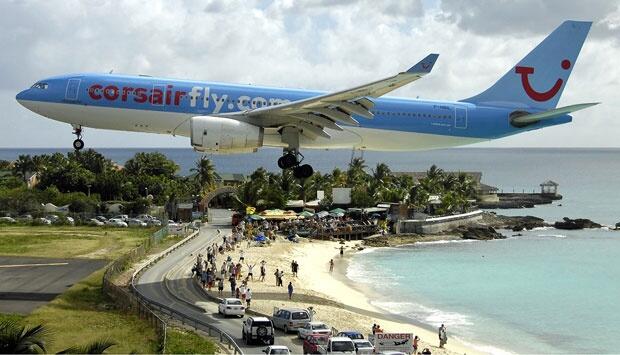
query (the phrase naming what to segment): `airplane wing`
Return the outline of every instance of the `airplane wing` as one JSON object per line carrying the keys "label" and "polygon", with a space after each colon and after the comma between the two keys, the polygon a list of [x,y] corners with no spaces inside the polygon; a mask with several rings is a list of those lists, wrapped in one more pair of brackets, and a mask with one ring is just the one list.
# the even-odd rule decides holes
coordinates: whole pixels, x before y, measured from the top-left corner
{"label": "airplane wing", "polygon": [[330,138],[329,134],[325,132],[323,128],[329,128],[337,130],[342,130],[339,124],[359,126],[359,122],[351,116],[355,115],[370,119],[374,116],[370,111],[375,106],[371,98],[377,98],[400,87],[419,79],[431,71],[438,57],[438,54],[430,54],[408,70],[389,77],[345,90],[278,105],[247,110],[242,112],[222,115],[223,116],[237,119],[242,118],[248,122],[264,127],[277,128],[287,126],[297,127],[305,135],[313,139],[319,136]]}
{"label": "airplane wing", "polygon": [[511,122],[515,125],[526,125],[537,122],[543,120],[550,119],[569,113],[584,109],[599,104],[597,103],[582,103],[559,108],[557,108],[537,113],[519,116],[512,118]]}

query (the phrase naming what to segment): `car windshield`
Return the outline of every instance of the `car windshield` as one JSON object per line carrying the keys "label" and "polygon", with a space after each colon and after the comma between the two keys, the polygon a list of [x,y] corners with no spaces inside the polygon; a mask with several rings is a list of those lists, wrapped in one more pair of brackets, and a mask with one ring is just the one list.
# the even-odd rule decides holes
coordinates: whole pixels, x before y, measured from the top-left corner
{"label": "car windshield", "polygon": [[271,349],[270,355],[271,354],[289,354],[289,353],[288,349]]}
{"label": "car windshield", "polygon": [[229,300],[228,303],[230,305],[240,305],[242,304],[240,300]]}
{"label": "car windshield", "polygon": [[313,326],[313,329],[330,329],[324,324],[317,324]]}
{"label": "car windshield", "polygon": [[357,346],[355,347],[361,348],[365,348],[372,347],[372,345],[371,343],[366,341],[367,342],[359,342],[355,344]]}
{"label": "car windshield", "polygon": [[355,351],[354,346],[354,344],[350,341],[339,341],[335,342],[332,342],[332,344],[331,348],[332,352],[340,352],[351,351],[351,352]]}
{"label": "car windshield", "polygon": [[293,312],[292,315],[292,319],[295,320],[301,320],[308,319],[309,317],[307,313],[305,312]]}

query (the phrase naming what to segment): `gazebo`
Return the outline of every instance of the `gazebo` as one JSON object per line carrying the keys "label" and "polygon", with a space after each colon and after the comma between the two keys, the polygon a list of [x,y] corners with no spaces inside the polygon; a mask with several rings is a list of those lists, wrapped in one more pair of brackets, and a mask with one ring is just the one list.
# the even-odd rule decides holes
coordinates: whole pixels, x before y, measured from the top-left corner
{"label": "gazebo", "polygon": [[559,184],[551,180],[548,180],[540,184],[541,190],[541,194],[548,195],[556,195]]}

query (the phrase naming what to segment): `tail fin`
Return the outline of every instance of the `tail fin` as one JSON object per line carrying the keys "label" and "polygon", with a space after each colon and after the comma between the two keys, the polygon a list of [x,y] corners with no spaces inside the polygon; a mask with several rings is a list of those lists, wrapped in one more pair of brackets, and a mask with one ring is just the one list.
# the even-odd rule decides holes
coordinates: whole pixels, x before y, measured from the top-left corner
{"label": "tail fin", "polygon": [[583,44],[591,26],[592,22],[565,21],[526,56],[520,61],[497,82],[485,91],[475,96],[462,100],[478,104],[525,108],[551,109],[556,107]]}

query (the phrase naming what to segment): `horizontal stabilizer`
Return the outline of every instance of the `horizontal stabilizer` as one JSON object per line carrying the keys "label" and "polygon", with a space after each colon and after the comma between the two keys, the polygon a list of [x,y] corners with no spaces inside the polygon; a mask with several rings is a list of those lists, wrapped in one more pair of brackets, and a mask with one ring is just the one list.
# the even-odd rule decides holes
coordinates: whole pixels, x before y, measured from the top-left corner
{"label": "horizontal stabilizer", "polygon": [[584,109],[596,105],[600,103],[582,103],[554,109],[532,114],[528,114],[512,118],[511,123],[515,125],[525,125],[543,120],[550,119],[569,113]]}

